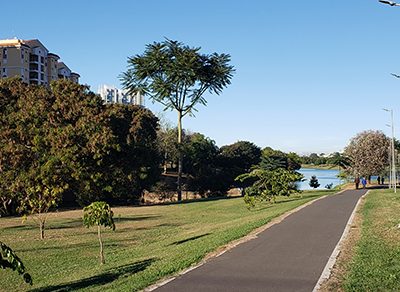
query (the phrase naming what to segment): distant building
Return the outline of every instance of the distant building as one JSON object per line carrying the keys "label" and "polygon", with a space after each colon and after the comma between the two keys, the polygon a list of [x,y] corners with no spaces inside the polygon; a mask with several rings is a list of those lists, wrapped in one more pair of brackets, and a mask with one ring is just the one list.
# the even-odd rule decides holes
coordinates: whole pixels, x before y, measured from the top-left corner
{"label": "distant building", "polygon": [[59,61],[60,57],[56,54],[50,53],[48,49],[37,39],[30,40],[10,39],[3,40],[0,40],[0,79],[10,77],[19,76],[23,82],[30,84],[37,84],[48,85],[51,81],[59,79],[68,79],[78,83],[80,75],[71,71],[64,63]]}
{"label": "distant building", "polygon": [[144,100],[143,96],[139,94],[133,95],[128,94],[126,90],[122,90],[117,88],[114,86],[101,85],[103,86],[100,86],[98,92],[101,97],[105,103],[110,103],[131,104],[143,106],[144,106]]}

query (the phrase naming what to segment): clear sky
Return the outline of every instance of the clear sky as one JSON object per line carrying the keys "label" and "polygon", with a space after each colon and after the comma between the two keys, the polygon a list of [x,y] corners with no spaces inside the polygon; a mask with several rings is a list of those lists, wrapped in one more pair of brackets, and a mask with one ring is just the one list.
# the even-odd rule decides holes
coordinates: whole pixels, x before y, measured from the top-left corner
{"label": "clear sky", "polygon": [[[233,143],[239,140],[248,140],[262,147],[268,146],[288,152],[292,151],[300,153],[341,151],[355,134],[366,129],[382,130],[389,135],[391,130],[384,125],[390,122],[389,113],[382,111],[383,107],[394,109],[396,128],[400,127],[400,81],[389,74],[400,73],[400,8],[380,4],[377,0],[261,0],[257,1],[213,0],[190,1],[186,0],[135,0],[100,0],[36,1],[20,0],[1,3],[0,30],[0,39],[16,37],[22,39],[38,38],[52,52],[58,54],[69,67],[81,75],[81,82],[90,85],[95,92],[100,84],[120,85],[118,75],[126,69],[127,57],[143,53],[146,44],[166,38],[180,41],[191,46],[201,46],[203,53],[229,53],[236,71],[231,84],[220,96],[207,96],[208,107],[200,106],[195,118],[185,118],[184,127],[193,131],[202,133],[214,140],[220,146]],[[162,111],[161,107],[146,100],[146,105],[155,112]],[[176,114],[167,112],[166,118],[175,123]]]}

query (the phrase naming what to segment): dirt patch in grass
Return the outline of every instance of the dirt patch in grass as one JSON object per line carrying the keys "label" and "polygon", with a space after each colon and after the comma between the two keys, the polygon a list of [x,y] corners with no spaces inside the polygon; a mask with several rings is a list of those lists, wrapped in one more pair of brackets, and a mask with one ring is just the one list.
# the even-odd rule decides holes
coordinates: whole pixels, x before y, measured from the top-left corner
{"label": "dirt patch in grass", "polygon": [[348,273],[350,264],[355,254],[356,250],[356,246],[361,237],[361,230],[363,219],[362,211],[365,201],[365,197],[363,197],[360,203],[356,212],[351,226],[349,232],[344,240],[340,246],[340,252],[338,257],[331,271],[330,277],[323,283],[318,291],[340,291],[338,292],[345,291],[343,288],[344,276]]}

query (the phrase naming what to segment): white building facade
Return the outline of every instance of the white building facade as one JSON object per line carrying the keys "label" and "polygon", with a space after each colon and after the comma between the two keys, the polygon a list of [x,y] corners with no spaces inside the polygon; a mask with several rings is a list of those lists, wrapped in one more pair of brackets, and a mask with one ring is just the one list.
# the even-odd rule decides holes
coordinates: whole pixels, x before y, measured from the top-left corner
{"label": "white building facade", "polygon": [[128,104],[132,104],[142,106],[144,106],[144,98],[143,96],[139,94],[133,95],[128,94],[126,90],[122,90],[114,86],[102,85],[99,88],[98,93],[106,104],[111,103]]}

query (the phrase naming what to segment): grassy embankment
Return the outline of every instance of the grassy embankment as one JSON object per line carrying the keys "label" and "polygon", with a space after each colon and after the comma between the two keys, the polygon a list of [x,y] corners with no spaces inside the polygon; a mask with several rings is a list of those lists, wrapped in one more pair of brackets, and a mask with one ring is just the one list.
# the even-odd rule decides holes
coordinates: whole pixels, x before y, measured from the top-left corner
{"label": "grassy embankment", "polygon": [[116,231],[104,231],[106,265],[100,266],[98,257],[99,249],[96,228],[87,229],[82,226],[82,210],[51,213],[44,241],[39,240],[39,230],[30,219],[24,225],[19,218],[0,218],[0,239],[10,245],[23,260],[34,281],[34,287],[27,286],[15,272],[0,270],[0,290],[9,291],[24,291],[32,288],[36,291],[74,290],[96,291],[100,290],[127,291],[134,291],[142,289],[164,277],[175,273],[201,260],[205,255],[234,240],[240,238],[274,218],[313,199],[332,192],[322,191],[318,192],[304,192],[302,196],[279,198],[275,205],[264,204],[252,211],[247,210],[242,198],[227,199],[179,204],[144,207],[122,207],[114,208]]}
{"label": "grassy embankment", "polygon": [[392,190],[374,190],[368,194],[361,212],[362,218],[361,238],[356,247],[355,255],[347,268],[348,272],[344,277],[343,289],[347,291],[400,291],[400,212],[400,198],[399,194],[394,194]]}

